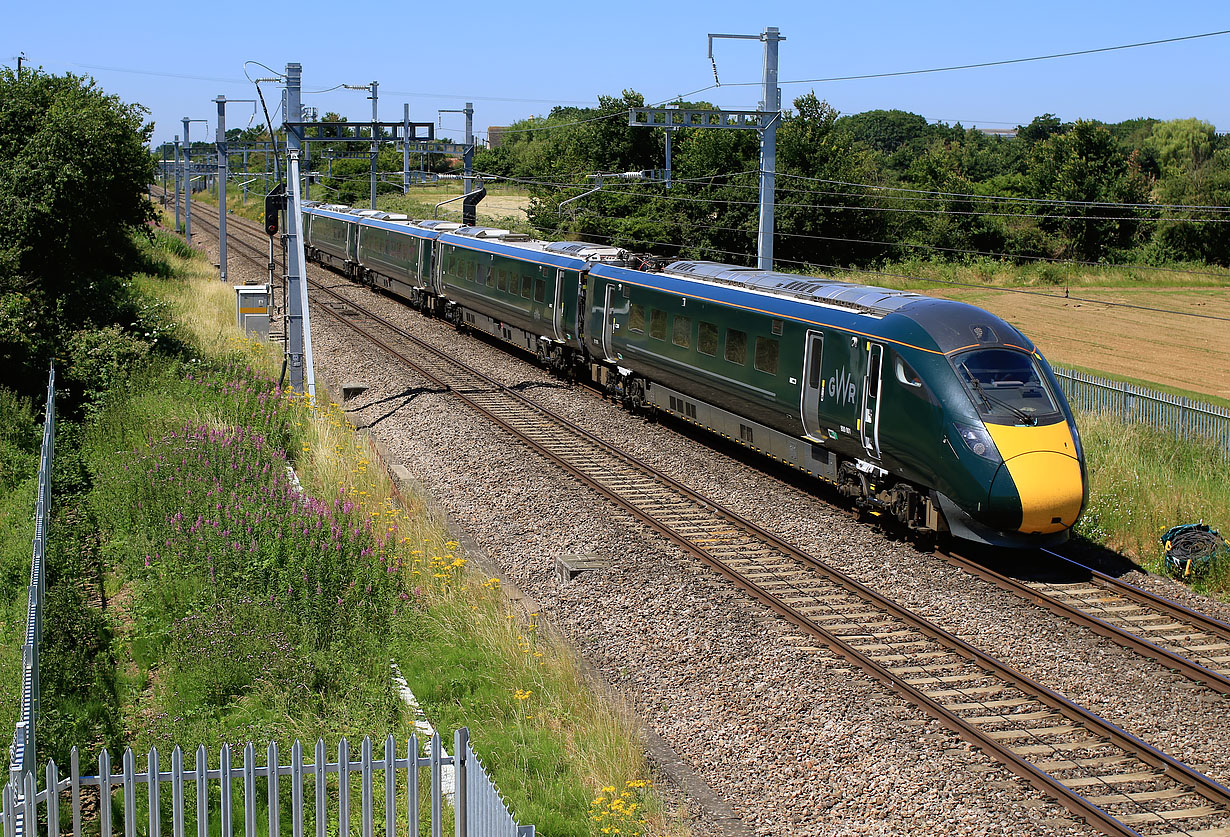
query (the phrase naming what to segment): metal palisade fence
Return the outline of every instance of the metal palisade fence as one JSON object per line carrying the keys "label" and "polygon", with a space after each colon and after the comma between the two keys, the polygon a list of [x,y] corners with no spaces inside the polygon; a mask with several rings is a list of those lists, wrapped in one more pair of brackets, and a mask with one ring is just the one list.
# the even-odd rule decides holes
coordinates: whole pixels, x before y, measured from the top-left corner
{"label": "metal palisade fence", "polygon": [[1223,455],[1230,457],[1230,409],[1194,401],[1190,399],[1074,370],[1054,366],[1054,371],[1072,407],[1079,411],[1101,412],[1117,416],[1123,421],[1141,423],[1185,439],[1203,439],[1221,448]]}
{"label": "metal palisade fence", "polygon": [[[123,837],[185,837],[194,819],[197,837],[212,835],[254,837],[305,836],[305,824],[313,827],[315,837],[373,837],[381,828],[385,837],[417,837],[425,825],[433,837],[444,837],[444,804],[449,801],[442,768],[451,764],[457,779],[452,799],[454,837],[534,837],[534,826],[519,826],[470,746],[468,731],[460,728],[454,735],[454,757],[446,754],[439,735],[432,735],[423,756],[418,737],[412,735],[402,751],[390,735],[377,759],[370,738],[364,738],[356,762],[344,737],[338,744],[336,761],[329,762],[323,740],[316,741],[313,763],[304,763],[303,747],[297,740],[290,749],[288,764],[283,764],[275,742],[266,748],[264,764],[258,765],[254,746],[249,742],[236,764],[228,745],[222,746],[217,766],[211,768],[205,747],[198,748],[192,769],[185,768],[183,752],[176,746],[166,767],[156,748],[150,750],[140,773],[132,749],[125,751],[116,774],[106,751],[99,754],[96,774],[82,775],[77,748],[72,749],[68,776],[63,777],[54,761],[47,765],[41,791],[33,771],[4,786],[0,819],[4,837],[32,837],[40,832],[39,822],[57,824],[46,836],[55,837],[67,831],[70,816],[72,837],[88,834],[113,837],[115,821],[122,820]],[[419,816],[422,808],[430,809],[426,818]]]}
{"label": "metal palisade fence", "polygon": [[39,662],[45,592],[45,556],[51,500],[51,469],[54,452],[55,406],[55,371],[53,365],[49,373],[39,471],[30,581],[28,592],[27,620],[22,649],[22,674],[20,711],[10,751],[10,780],[34,774],[36,761],[35,727],[39,716],[40,698]]}

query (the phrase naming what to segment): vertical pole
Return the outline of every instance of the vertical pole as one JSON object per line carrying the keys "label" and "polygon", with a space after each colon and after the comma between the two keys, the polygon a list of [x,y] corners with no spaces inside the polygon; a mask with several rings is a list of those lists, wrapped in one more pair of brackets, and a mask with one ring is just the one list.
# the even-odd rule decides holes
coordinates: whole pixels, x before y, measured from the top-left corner
{"label": "vertical pole", "polygon": [[473,141],[473,107],[472,102],[466,102],[464,110],[466,130],[465,140],[466,150],[464,157],[464,192],[468,194],[472,190],[473,180],[473,158],[474,152]]}
{"label": "vertical pole", "polygon": [[175,193],[174,197],[175,211],[175,230],[177,234],[181,231],[180,208],[180,200],[179,196],[180,188],[180,142],[179,137],[177,134],[174,139],[175,153]]}
{"label": "vertical pole", "polygon": [[248,150],[245,146],[243,150],[243,168],[244,172],[243,197],[244,202],[247,202],[248,183],[249,179],[248,174],[249,163],[248,156]]}
{"label": "vertical pole", "polygon": [[191,148],[189,131],[190,121],[189,117],[183,117],[184,137],[184,183],[185,207],[184,211],[185,225],[185,238],[188,244],[191,245],[190,194],[191,190],[190,168]]}
{"label": "vertical pole", "polygon": [[371,208],[376,210],[377,182],[377,161],[379,145],[378,108],[378,81],[372,81],[371,85],[372,117],[372,136],[370,174]]}
{"label": "vertical pole", "polygon": [[167,175],[167,157],[168,145],[164,142],[162,146],[162,184],[164,192],[163,199],[163,206],[165,206],[165,192],[167,189],[167,184],[168,180]]}
{"label": "vertical pole", "polygon": [[672,140],[673,128],[668,126],[665,130],[665,189],[672,189],[672,165],[671,161],[672,151]]}
{"label": "vertical pole", "polygon": [[409,135],[410,127],[410,104],[405,102],[403,112],[403,194],[408,196],[410,183],[409,172],[410,139]]}
{"label": "vertical pole", "polygon": [[[292,389],[306,391],[314,398],[315,394],[304,248],[300,227],[301,223],[299,172],[299,156],[301,144],[300,129],[287,127],[286,136],[288,151],[288,186],[286,217],[287,255],[287,345],[289,381]],[[286,114],[299,114],[301,110],[301,64],[288,62],[286,70]]]}
{"label": "vertical pole", "polygon": [[228,163],[228,147],[225,124],[225,95],[221,94],[216,98],[218,117],[216,140],[218,160],[217,165],[219,246],[219,260],[220,280],[224,282],[228,281],[227,260],[226,208],[227,198],[226,194]]}
{"label": "vertical pole", "polygon": [[773,270],[773,256],[774,203],[777,125],[780,117],[780,92],[777,86],[778,74],[779,28],[767,26],[761,36],[764,46],[762,109],[764,113],[765,124],[762,131],[762,138],[759,206],[760,211],[758,235],[758,268],[762,270]]}
{"label": "vertical pole", "polygon": [[[305,136],[302,147],[302,152],[304,169],[303,174],[303,198],[305,201],[310,200],[311,166],[310,153],[311,143]],[[302,116],[301,121],[307,121]]]}

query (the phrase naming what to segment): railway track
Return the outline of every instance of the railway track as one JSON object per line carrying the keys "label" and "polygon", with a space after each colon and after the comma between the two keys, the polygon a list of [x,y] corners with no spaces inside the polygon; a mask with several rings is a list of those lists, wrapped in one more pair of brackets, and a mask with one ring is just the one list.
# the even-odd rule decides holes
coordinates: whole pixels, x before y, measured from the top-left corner
{"label": "railway track", "polygon": [[1018,595],[1116,642],[1223,695],[1230,696],[1230,625],[1209,616],[1090,568],[1049,550],[1041,550],[1051,558],[1067,566],[1077,580],[1020,580],[955,553],[936,553],[944,560],[985,581]]}
{"label": "railway track", "polygon": [[[388,352],[647,525],[722,573],[739,587],[892,688],[1107,834],[1230,836],[1230,792],[1222,786],[819,561],[670,478],[608,446],[516,392],[460,364],[442,351],[368,312],[333,290],[312,282],[318,308]],[[1101,604],[1104,615],[1129,614],[1108,595],[1100,579],[1094,595],[1072,589],[1058,595],[1031,586],[1015,591],[1035,601],[1065,598]],[[1130,635],[1099,616],[1094,629],[1121,640]],[[1201,668],[1188,674],[1207,683],[1212,669]],[[1190,648],[1216,651],[1217,642],[1202,642]],[[251,254],[259,247],[236,237]],[[395,343],[376,334],[379,329],[395,336]],[[1159,629],[1156,639],[1172,635]]]}

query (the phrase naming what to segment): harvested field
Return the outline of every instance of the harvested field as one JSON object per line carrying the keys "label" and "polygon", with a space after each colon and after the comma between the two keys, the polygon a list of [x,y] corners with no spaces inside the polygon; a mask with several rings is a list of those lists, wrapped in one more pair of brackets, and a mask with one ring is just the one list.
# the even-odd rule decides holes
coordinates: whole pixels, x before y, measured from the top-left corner
{"label": "harvested field", "polygon": [[[1203,288],[1081,289],[1074,294],[1082,300],[1047,297],[1003,290],[959,289],[936,291],[931,295],[968,302],[985,308],[1023,330],[1053,364],[1075,366],[1230,399],[1230,322],[1147,310],[1151,308],[1221,317],[1230,316],[1230,288]],[[1142,306],[1130,308],[1099,304],[1103,301]]]}

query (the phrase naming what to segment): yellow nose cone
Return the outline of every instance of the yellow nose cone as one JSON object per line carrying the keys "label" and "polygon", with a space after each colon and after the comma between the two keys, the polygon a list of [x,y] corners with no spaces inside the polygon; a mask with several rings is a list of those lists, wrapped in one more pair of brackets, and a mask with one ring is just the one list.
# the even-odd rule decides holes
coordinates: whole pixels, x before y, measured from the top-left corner
{"label": "yellow nose cone", "polygon": [[1005,467],[1015,484],[1022,508],[1021,532],[1029,534],[1047,534],[1062,531],[1074,525],[1081,508],[1084,490],[1080,465],[1075,456],[1075,443],[1065,421],[1038,427],[1022,427],[988,424],[987,429],[1004,459]]}

